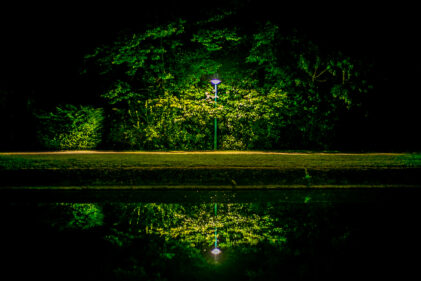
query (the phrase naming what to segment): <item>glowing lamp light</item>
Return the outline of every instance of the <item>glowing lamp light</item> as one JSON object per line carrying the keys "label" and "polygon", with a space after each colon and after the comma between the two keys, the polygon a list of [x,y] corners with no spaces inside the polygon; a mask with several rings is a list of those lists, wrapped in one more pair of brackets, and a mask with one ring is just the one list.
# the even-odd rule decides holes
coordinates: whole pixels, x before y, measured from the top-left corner
{"label": "glowing lamp light", "polygon": [[216,256],[220,254],[222,251],[218,248],[214,248],[211,252],[212,254]]}
{"label": "glowing lamp light", "polygon": [[211,82],[213,85],[217,85],[221,83],[221,80],[217,79],[212,79]]}

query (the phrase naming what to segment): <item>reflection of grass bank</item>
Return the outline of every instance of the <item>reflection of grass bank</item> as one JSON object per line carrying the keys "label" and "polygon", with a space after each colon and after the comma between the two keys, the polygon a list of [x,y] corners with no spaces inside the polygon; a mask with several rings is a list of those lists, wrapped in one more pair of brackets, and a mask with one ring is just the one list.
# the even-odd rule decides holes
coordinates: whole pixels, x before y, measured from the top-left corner
{"label": "reflection of grass bank", "polygon": [[332,153],[276,153],[254,152],[208,152],[204,153],[190,152],[154,153],[150,152],[130,153],[99,153],[89,152],[87,153],[62,153],[0,154],[0,175],[2,179],[0,186],[72,186],[88,185],[92,186],[109,185],[148,186],[163,185],[176,186],[197,185],[204,186],[217,185],[232,186],[232,188],[241,188],[245,186],[294,185],[314,186],[319,185],[373,185],[398,184],[421,185],[421,154],[354,154]]}
{"label": "reflection of grass bank", "polygon": [[327,169],[307,170],[311,176],[311,184],[308,184],[303,169],[261,168],[155,168],[109,169],[105,168],[97,169],[28,169],[6,170],[0,171],[2,186],[73,186],[123,185],[146,186],[162,185],[175,186],[202,186],[217,185],[231,186],[231,180],[235,180],[238,184],[233,187],[238,189],[244,186],[287,185],[304,185],[308,186],[328,184],[333,185],[355,185],[363,184],[367,185],[390,184],[420,184],[420,178],[421,168],[404,168],[360,169],[356,168],[350,169]]}

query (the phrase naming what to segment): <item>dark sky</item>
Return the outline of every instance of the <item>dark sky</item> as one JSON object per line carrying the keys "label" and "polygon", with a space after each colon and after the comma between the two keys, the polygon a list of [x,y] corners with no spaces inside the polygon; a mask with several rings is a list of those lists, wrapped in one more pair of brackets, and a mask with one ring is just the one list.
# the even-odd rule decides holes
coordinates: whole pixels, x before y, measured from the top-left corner
{"label": "dark sky", "polygon": [[415,7],[401,4],[383,3],[376,6],[369,6],[366,1],[361,3],[353,1],[335,1],[349,4],[323,4],[319,1],[305,2],[252,0],[240,1],[173,1],[137,1],[130,5],[115,1],[109,4],[105,1],[97,5],[90,4],[78,5],[61,3],[55,5],[34,3],[30,5],[18,4],[8,7],[3,5],[0,16],[1,40],[1,84],[11,88],[18,89],[39,95],[61,95],[79,91],[78,76],[81,59],[83,55],[99,44],[114,36],[119,30],[166,20],[179,15],[183,17],[200,17],[212,10],[221,7],[243,7],[251,21],[256,20],[273,19],[286,26],[296,27],[315,39],[325,43],[339,46],[345,50],[375,59],[387,75],[396,79],[402,79],[407,75],[412,75],[412,69],[418,58],[418,47],[415,42],[419,31],[415,28]]}

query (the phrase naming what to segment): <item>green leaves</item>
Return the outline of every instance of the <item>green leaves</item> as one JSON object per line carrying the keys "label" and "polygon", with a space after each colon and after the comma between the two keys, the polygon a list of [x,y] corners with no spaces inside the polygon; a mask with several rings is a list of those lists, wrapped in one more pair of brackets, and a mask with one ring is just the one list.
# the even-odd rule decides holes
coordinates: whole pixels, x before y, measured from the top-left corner
{"label": "green leaves", "polygon": [[81,149],[92,149],[97,147],[102,141],[102,132],[104,116],[103,115],[103,110],[85,106],[76,107],[72,105],[66,105],[63,107],[57,107],[54,112],[44,112],[37,115],[40,125],[38,129],[38,136],[39,140],[44,147],[48,149],[58,150]]}
{"label": "green leaves", "polygon": [[246,58],[246,62],[251,63],[257,63],[258,65],[271,64],[275,63],[276,56],[274,56],[275,48],[274,50],[275,44],[275,38],[277,34],[279,28],[275,25],[268,22],[264,27],[263,30],[253,35],[253,39],[252,44],[253,44],[250,50],[250,54]]}
{"label": "green leaves", "polygon": [[222,29],[212,30],[199,30],[199,32],[193,35],[191,41],[196,42],[204,46],[208,52],[212,52],[220,50],[225,47],[223,46],[230,47],[235,46],[239,44],[241,39],[235,30],[230,30],[227,28]]}
{"label": "green leaves", "polygon": [[108,100],[110,104],[115,104],[124,101],[130,101],[135,99],[138,95],[133,91],[132,91],[131,87],[128,83],[118,80],[114,83],[114,87],[112,88],[107,92],[102,95],[102,97]]}
{"label": "green leaves", "polygon": [[[129,34],[108,47],[99,48],[86,58],[97,60],[110,82],[109,89],[101,96],[118,109],[109,114],[113,124],[108,135],[110,142],[119,141],[124,148],[149,149],[211,149],[214,118],[218,124],[218,147],[225,149],[325,148],[332,138],[339,117],[353,110],[359,103],[359,95],[368,92],[370,88],[361,65],[341,53],[324,50],[309,40],[294,32],[287,34],[281,33],[279,26],[268,22],[260,26],[254,26],[252,34],[226,19],[230,17],[229,13],[190,24],[181,20],[133,34]],[[214,90],[208,81],[216,73],[223,81],[218,87],[218,102],[216,108],[214,102]]]}

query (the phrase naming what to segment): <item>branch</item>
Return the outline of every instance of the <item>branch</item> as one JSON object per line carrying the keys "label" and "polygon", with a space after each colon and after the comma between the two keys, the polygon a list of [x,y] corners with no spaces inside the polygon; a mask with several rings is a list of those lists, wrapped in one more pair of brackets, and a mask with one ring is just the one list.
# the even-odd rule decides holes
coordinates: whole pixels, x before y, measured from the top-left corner
{"label": "branch", "polygon": [[[318,74],[316,75],[317,70],[317,66],[312,77],[312,81],[314,82],[317,78],[324,74],[328,69],[327,68],[322,71]],[[318,80],[318,82],[326,82],[326,80]]]}
{"label": "branch", "polygon": [[314,77],[317,78],[321,76],[321,75],[325,73],[328,69],[327,68],[322,71],[316,76]]}
{"label": "branch", "polygon": [[316,66],[312,76],[312,81],[315,82],[313,81],[318,77],[316,75],[318,68],[317,64]]}

